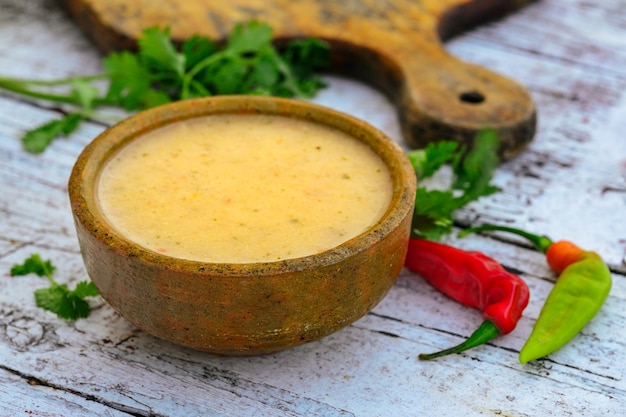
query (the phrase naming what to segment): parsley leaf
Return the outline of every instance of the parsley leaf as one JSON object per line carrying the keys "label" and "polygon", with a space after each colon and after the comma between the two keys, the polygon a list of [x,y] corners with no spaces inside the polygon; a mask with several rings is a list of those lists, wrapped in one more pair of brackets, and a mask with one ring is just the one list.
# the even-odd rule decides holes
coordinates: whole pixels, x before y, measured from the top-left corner
{"label": "parsley leaf", "polygon": [[127,110],[133,110],[150,107],[170,101],[169,97],[164,93],[152,89],[152,76],[149,70],[143,65],[138,56],[127,51],[112,53],[104,59],[103,63],[110,81],[108,90],[106,94],[106,99],[110,104],[119,106]]}
{"label": "parsley leaf", "polygon": [[170,39],[169,27],[161,30],[157,27],[152,27],[143,31],[143,36],[138,39],[139,49],[139,56],[146,67],[151,69],[155,72],[165,74],[172,72],[180,79],[185,71],[185,56],[177,51]]}
{"label": "parsley leaf", "polygon": [[37,154],[43,152],[55,138],[62,135],[67,136],[74,132],[78,127],[83,119],[83,115],[79,113],[71,113],[60,119],[53,120],[35,128],[29,130],[23,135],[21,140],[24,148],[29,152]]}
{"label": "parsley leaf", "polygon": [[199,63],[206,57],[212,55],[217,52],[218,49],[214,42],[209,39],[208,38],[196,35],[188,39],[183,43],[182,52],[185,57],[185,70],[189,70]]}
{"label": "parsley leaf", "polygon": [[212,79],[209,87],[217,93],[215,94],[235,94],[240,93],[243,89],[243,77],[247,74],[248,70],[246,67],[242,66],[238,62],[229,60],[230,61],[223,62],[212,74]]}
{"label": "parsley leaf", "polygon": [[228,50],[230,54],[237,55],[244,55],[250,53],[257,53],[263,49],[268,47],[271,45],[272,35],[272,30],[270,26],[256,21],[250,21],[247,25],[241,24],[236,25],[234,29],[228,37],[226,50]]}
{"label": "parsley leaf", "polygon": [[[36,304],[43,309],[56,313],[58,317],[73,321],[79,318],[84,318],[89,316],[90,312],[90,307],[84,298],[88,296],[98,295],[92,282],[81,282],[82,285],[80,292],[78,287],[73,291],[69,290],[66,284],[58,285],[53,285],[47,288],[39,289],[35,291]],[[86,286],[93,287],[97,294],[92,294],[93,291],[85,291],[82,287]],[[85,293],[88,295],[83,295]]]}
{"label": "parsley leaf", "polygon": [[499,162],[498,152],[499,140],[496,132],[491,129],[483,129],[477,133],[473,147],[468,151],[463,147],[459,147],[456,142],[445,141],[430,144],[424,149],[411,151],[407,153],[419,180],[431,177],[443,166],[449,163],[452,168],[453,179],[448,189],[444,190],[432,189],[421,186],[417,188],[411,235],[433,240],[438,240],[452,231],[454,212],[472,202],[499,191],[499,188],[491,184],[493,174]]}
{"label": "parsley leaf", "polygon": [[77,103],[79,103],[82,108],[84,113],[88,114],[90,113],[97,98],[99,94],[99,89],[93,86],[86,81],[82,79],[77,79],[72,81],[72,85],[71,94],[75,99]]}
{"label": "parsley leaf", "polygon": [[331,53],[326,43],[316,38],[310,38],[308,39],[298,39],[288,44],[284,54],[284,58],[287,64],[292,70],[295,79],[301,93],[305,97],[312,97],[321,89],[326,87],[326,83],[316,74],[320,71],[326,68],[331,60]]}
{"label": "parsley leaf", "polygon": [[50,260],[44,261],[39,254],[33,254],[22,263],[24,264],[16,264],[11,268],[10,273],[11,276],[20,276],[27,275],[33,273],[41,277],[47,276],[51,276],[55,269]]}
{"label": "parsley leaf", "polygon": [[499,139],[495,130],[489,129],[483,129],[477,133],[473,148],[458,165],[454,171],[456,176],[453,188],[463,192],[461,200],[464,204],[474,201],[483,196],[487,196],[499,191],[499,188],[490,184],[494,172],[500,161],[497,153],[499,145]]}
{"label": "parsley leaf", "polygon": [[81,298],[88,297],[98,296],[100,294],[96,286],[90,281],[82,281],[78,282],[75,288],[72,292],[74,295]]}
{"label": "parsley leaf", "polygon": [[66,284],[58,284],[52,275],[55,269],[50,260],[44,261],[39,254],[33,254],[21,264],[13,265],[10,271],[11,276],[19,276],[34,273],[41,277],[47,277],[51,285],[46,288],[37,289],[34,294],[37,306],[49,311],[54,312],[58,317],[70,320],[87,317],[90,312],[90,307],[85,298],[99,295],[99,292],[92,281],[83,281],[78,283],[74,290],[69,290]]}
{"label": "parsley leaf", "polygon": [[459,151],[459,143],[451,141],[445,141],[441,142],[436,142],[429,143],[423,151],[410,151],[407,155],[413,166],[419,179],[423,179],[431,177],[446,163],[452,163],[456,164],[458,159],[461,154]]}
{"label": "parsley leaf", "polygon": [[289,43],[282,54],[272,45],[272,30],[270,26],[253,21],[246,25],[240,24],[232,31],[223,50],[214,53],[197,62],[196,55],[187,57],[187,61],[193,60],[196,64],[189,68],[184,77],[179,98],[198,96],[197,90],[203,89],[212,94],[255,94],[306,98],[311,97],[326,85],[316,73],[328,67],[330,63],[330,49],[326,43],[317,39],[298,39]]}

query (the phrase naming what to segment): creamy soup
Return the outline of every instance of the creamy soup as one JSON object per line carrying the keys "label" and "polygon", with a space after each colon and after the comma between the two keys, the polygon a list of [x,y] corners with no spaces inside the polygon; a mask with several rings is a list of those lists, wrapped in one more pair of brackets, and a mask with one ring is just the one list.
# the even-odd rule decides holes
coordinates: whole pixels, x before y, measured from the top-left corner
{"label": "creamy soup", "polygon": [[274,261],[311,255],[337,246],[363,232],[378,221],[389,206],[392,190],[390,174],[384,163],[368,146],[339,130],[288,117],[261,115],[219,115],[194,119],[169,125],[140,137],[121,149],[103,168],[97,192],[101,210],[114,228],[129,239],[151,250],[174,257],[210,262],[244,263]]}

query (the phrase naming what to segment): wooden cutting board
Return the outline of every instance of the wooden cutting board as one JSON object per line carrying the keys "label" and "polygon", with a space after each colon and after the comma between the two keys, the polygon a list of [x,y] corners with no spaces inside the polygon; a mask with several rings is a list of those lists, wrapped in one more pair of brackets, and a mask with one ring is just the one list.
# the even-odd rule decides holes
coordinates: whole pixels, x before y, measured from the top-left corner
{"label": "wooden cutting board", "polygon": [[218,41],[224,39],[235,24],[255,19],[272,25],[277,42],[304,36],[314,36],[327,40],[332,46],[334,71],[366,82],[384,91],[397,107],[405,139],[410,146],[421,147],[433,140],[454,139],[467,143],[478,129],[488,126],[498,129],[503,142],[502,157],[509,158],[521,151],[533,137],[536,124],[536,110],[528,91],[518,83],[481,67],[460,61],[445,50],[441,42],[468,28],[498,17],[531,2],[533,0],[226,0],[59,0],[78,24],[103,52],[133,47],[142,30],[153,25],[169,26],[173,37],[179,41],[199,33]]}

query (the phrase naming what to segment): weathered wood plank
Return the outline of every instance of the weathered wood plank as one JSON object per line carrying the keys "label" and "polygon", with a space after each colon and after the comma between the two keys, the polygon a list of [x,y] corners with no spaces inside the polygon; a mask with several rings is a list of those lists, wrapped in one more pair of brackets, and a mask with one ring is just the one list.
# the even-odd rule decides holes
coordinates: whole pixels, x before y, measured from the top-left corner
{"label": "weathered wood plank", "polygon": [[64,417],[97,416],[110,417],[128,417],[128,414],[106,406],[94,401],[80,397],[65,390],[59,390],[51,387],[43,386],[36,379],[30,378],[24,378],[0,368],[0,415],[7,416],[31,416]]}
{"label": "weathered wood plank", "polygon": [[100,72],[101,68],[98,53],[62,11],[56,0],[23,1],[19,0],[2,0],[0,18],[0,60],[3,75],[27,78],[60,78],[73,75]]}
{"label": "weathered wood plank", "polygon": [[[90,317],[70,325],[34,306],[33,291],[47,284],[36,276],[9,278],[8,269],[35,251],[54,261],[59,280],[72,284],[86,277],[74,235],[66,192],[67,177],[78,153],[104,126],[88,122],[74,137],[57,141],[43,155],[35,156],[23,152],[17,139],[23,131],[56,115],[58,111],[0,94],[0,404],[0,415],[23,415],[27,407],[37,415],[106,415],[165,416],[210,415],[339,415],[343,416],[434,415],[581,415],[622,415],[626,399],[626,343],[621,335],[626,324],[626,283],[623,258],[626,248],[626,147],[623,137],[626,103],[625,46],[619,31],[623,28],[623,0],[598,2],[543,0],[516,15],[451,42],[447,47],[456,55],[512,77],[530,87],[541,114],[538,135],[528,151],[501,167],[495,179],[504,191],[469,207],[456,217],[460,226],[488,221],[503,222],[579,242],[606,255],[614,270],[614,286],[603,310],[568,346],[544,360],[521,366],[516,358],[556,277],[546,268],[543,256],[510,238],[475,236],[449,242],[461,247],[483,251],[519,273],[529,284],[532,299],[515,332],[467,353],[433,362],[418,362],[417,354],[453,345],[469,335],[481,321],[480,313],[446,299],[413,274],[405,271],[378,308],[351,326],[323,340],[274,355],[254,358],[224,358],[183,349],[137,331],[99,298],[92,300],[94,311]],[[99,55],[51,0],[0,0],[0,74],[48,78],[99,71]],[[354,81],[330,78],[331,87],[314,100],[364,118],[402,143],[399,127],[391,104],[381,95]]]}
{"label": "weathered wood plank", "polygon": [[[537,64],[556,60],[597,71],[623,76],[626,72],[626,52],[624,48],[625,39],[623,33],[626,23],[623,0],[608,0],[600,2],[592,2],[584,0],[569,0],[565,2],[540,0],[536,3],[528,6],[513,15],[487,26],[483,26],[463,37],[462,43],[477,41],[508,50],[517,49],[538,57]],[[470,52],[472,48],[462,47],[465,52]]]}

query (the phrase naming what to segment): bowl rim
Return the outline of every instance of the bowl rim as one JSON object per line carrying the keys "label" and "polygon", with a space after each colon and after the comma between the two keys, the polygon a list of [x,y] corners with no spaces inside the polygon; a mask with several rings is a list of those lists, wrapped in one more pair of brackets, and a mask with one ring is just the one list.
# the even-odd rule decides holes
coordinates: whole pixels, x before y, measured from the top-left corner
{"label": "bowl rim", "polygon": [[[225,95],[176,101],[136,113],[103,131],[86,146],[76,160],[68,181],[68,192],[75,222],[81,224],[94,238],[106,243],[109,248],[141,259],[145,263],[155,266],[167,264],[170,270],[194,270],[202,273],[212,271],[220,275],[230,275],[253,274],[257,276],[272,275],[287,271],[291,272],[330,265],[366,250],[382,240],[400,226],[409,212],[413,210],[416,186],[415,172],[405,153],[398,144],[372,125],[346,113],[317,104],[294,99],[267,96]],[[151,131],[172,123],[200,117],[220,114],[266,114],[298,118],[332,127],[347,133],[368,145],[383,161],[389,170],[393,188],[391,200],[387,209],[377,222],[361,233],[335,247],[322,252],[305,256],[274,261],[243,263],[220,263],[180,258],[157,253],[134,242],[120,233],[107,221],[96,200],[97,181],[102,168],[111,157],[128,142]]]}

